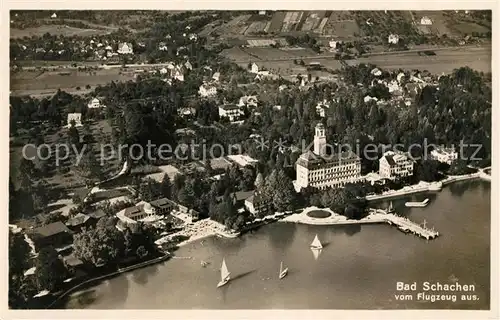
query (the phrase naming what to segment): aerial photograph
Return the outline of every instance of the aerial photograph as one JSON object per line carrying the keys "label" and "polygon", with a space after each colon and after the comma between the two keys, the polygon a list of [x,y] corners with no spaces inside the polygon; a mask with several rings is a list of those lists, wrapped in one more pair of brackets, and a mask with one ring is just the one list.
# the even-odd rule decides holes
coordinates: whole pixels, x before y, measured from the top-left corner
{"label": "aerial photograph", "polygon": [[186,10],[10,10],[9,15],[9,176],[8,309],[164,310],[299,309],[338,310],[490,310],[492,293],[491,224],[492,108],[492,10],[388,11]]}

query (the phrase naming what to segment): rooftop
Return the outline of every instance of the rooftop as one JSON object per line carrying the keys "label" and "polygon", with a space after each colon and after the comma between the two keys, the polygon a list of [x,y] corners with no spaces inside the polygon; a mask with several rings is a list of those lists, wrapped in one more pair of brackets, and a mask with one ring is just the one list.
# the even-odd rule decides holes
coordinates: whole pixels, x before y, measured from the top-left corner
{"label": "rooftop", "polygon": [[33,234],[34,234],[40,237],[49,237],[57,234],[64,233],[72,234],[72,230],[68,229],[66,225],[60,221],[59,221],[52,223],[36,228],[33,230]]}

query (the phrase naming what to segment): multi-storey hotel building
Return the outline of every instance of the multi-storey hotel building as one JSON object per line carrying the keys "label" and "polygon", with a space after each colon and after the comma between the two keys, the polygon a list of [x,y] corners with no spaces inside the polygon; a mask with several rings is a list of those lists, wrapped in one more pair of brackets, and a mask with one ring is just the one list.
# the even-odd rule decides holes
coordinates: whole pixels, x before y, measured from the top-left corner
{"label": "multi-storey hotel building", "polygon": [[342,187],[347,183],[359,181],[361,174],[361,165],[360,158],[351,151],[327,154],[327,145],[324,125],[320,123],[315,127],[314,146],[314,150],[303,153],[296,162],[296,173],[297,171],[296,187],[303,188],[310,186],[321,189],[333,187]]}

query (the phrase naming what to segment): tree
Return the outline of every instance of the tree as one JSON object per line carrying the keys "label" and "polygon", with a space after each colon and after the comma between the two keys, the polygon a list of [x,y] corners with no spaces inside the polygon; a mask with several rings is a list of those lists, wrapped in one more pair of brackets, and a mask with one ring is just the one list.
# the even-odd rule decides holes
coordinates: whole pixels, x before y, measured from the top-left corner
{"label": "tree", "polygon": [[263,188],[264,184],[264,179],[262,173],[259,172],[255,180],[255,184],[254,182],[255,187],[257,190],[261,190]]}
{"label": "tree", "polygon": [[[142,180],[138,191],[140,196],[142,200],[148,202],[157,199],[162,196],[163,192],[163,183],[160,183],[153,179],[149,178]],[[167,178],[168,180],[168,175]]]}
{"label": "tree", "polygon": [[269,176],[266,181],[264,194],[272,194],[272,198],[274,207],[277,211],[284,211],[293,210],[296,204],[297,199],[295,190],[293,186],[292,181],[285,173],[283,169],[274,169],[272,173]]}
{"label": "tree", "polygon": [[172,189],[172,184],[168,175],[169,174],[165,174],[163,177],[161,184],[161,193],[164,197],[169,198],[171,197]]}
{"label": "tree", "polygon": [[52,291],[58,287],[66,277],[68,273],[63,263],[59,258],[57,251],[52,247],[45,247],[40,250],[37,258],[35,263],[36,271],[35,275],[36,281],[36,285],[39,291],[44,290]]}
{"label": "tree", "polygon": [[114,219],[107,217],[102,217],[97,223],[95,228],[86,229],[75,235],[73,244],[75,257],[93,263],[94,265],[98,265],[116,262],[116,260],[124,251],[124,241],[122,233],[116,229]]}

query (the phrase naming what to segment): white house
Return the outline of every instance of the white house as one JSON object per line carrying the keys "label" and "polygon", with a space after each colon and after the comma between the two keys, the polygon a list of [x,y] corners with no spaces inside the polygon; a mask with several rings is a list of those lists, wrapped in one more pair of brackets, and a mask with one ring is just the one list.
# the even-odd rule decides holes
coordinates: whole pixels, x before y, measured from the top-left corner
{"label": "white house", "polygon": [[387,151],[379,160],[379,175],[384,178],[392,180],[399,177],[407,177],[413,175],[414,162],[409,156],[409,155],[401,152]]}
{"label": "white house", "polygon": [[330,106],[329,105],[326,101],[321,101],[323,102],[318,102],[318,104],[316,106],[316,111],[319,116],[323,118],[326,116],[326,110],[329,109]]}
{"label": "white house", "polygon": [[379,100],[375,97],[372,97],[368,95],[364,97],[364,102],[367,103],[372,100],[376,102]]}
{"label": "white house", "polygon": [[259,15],[266,15],[266,10],[260,10],[259,13]]}
{"label": "white house", "polygon": [[331,48],[335,49],[337,46],[337,41],[331,40],[329,42],[330,49]]}
{"label": "white house", "polygon": [[425,16],[421,18],[420,24],[423,25],[432,25],[432,21],[429,17]]}
{"label": "white house", "polygon": [[258,100],[256,96],[242,96],[239,100],[238,106],[242,106],[257,107],[258,103]]}
{"label": "white house", "polygon": [[184,82],[184,75],[178,67],[174,74],[174,79],[175,79],[182,82],[183,80]]}
{"label": "white house", "polygon": [[399,85],[398,81],[396,80],[392,80],[385,86],[388,88],[389,92],[395,95],[402,94],[402,89]]}
{"label": "white house", "polygon": [[71,127],[73,122],[75,127],[79,127],[82,126],[81,117],[82,116],[81,113],[69,113],[67,117],[67,126],[68,128]]}
{"label": "white house", "polygon": [[168,48],[165,42],[160,42],[158,46],[158,50],[163,51],[167,51],[168,49]]}
{"label": "white house", "polygon": [[159,72],[161,72],[159,73],[163,75],[168,73],[168,71],[165,67],[161,69],[160,70]]}
{"label": "white house", "polygon": [[193,68],[192,64],[188,61],[186,61],[186,63],[184,65],[186,69],[190,70],[194,69]]}
{"label": "white house", "polygon": [[251,72],[253,73],[257,73],[255,74],[259,73],[259,68],[257,64],[256,63],[252,63],[251,68]]}
{"label": "white house", "polygon": [[133,49],[132,44],[128,43],[120,43],[118,46],[118,50],[116,51],[120,54],[133,54]]}
{"label": "white house", "polygon": [[382,75],[382,71],[380,69],[376,68],[375,68],[371,70],[371,74],[375,76],[380,76]]}
{"label": "white house", "polygon": [[57,14],[55,13],[54,12],[51,16],[52,19],[53,17],[53,19],[57,18]]}
{"label": "white house", "polygon": [[399,41],[399,36],[396,34],[390,34],[388,37],[388,43],[391,44],[397,44]]}
{"label": "white house", "polygon": [[217,94],[217,90],[215,86],[213,86],[206,84],[202,84],[199,88],[199,92],[200,96],[205,97],[211,97],[216,95]]}
{"label": "white house", "polygon": [[218,107],[219,115],[219,117],[223,118],[224,117],[228,118],[231,122],[238,120],[244,113],[240,106],[238,106],[234,104],[226,104]]}
{"label": "white house", "polygon": [[196,41],[198,38],[197,34],[193,33],[192,32],[189,36],[189,40]]}
{"label": "white house", "polygon": [[100,100],[97,98],[92,99],[87,105],[89,109],[92,109],[104,107],[106,106],[100,104]]}
{"label": "white house", "polygon": [[458,153],[452,148],[437,148],[431,151],[431,158],[438,161],[442,163],[447,163],[449,166],[454,161],[458,159]]}
{"label": "white house", "polygon": [[397,77],[397,82],[401,84],[405,76],[406,75],[402,72],[398,74]]}
{"label": "white house", "polygon": [[215,72],[212,77],[213,80],[217,82],[219,81],[220,77],[220,72]]}

